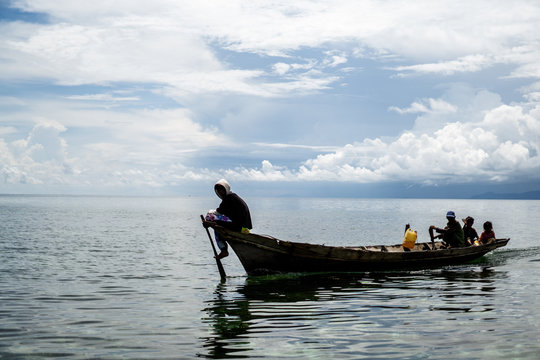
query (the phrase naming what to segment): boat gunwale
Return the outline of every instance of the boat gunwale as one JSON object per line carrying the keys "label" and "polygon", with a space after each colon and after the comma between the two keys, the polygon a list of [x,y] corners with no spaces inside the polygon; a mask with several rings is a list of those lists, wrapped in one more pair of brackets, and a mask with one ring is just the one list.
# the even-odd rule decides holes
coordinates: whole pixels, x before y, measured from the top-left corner
{"label": "boat gunwale", "polygon": [[[210,226],[225,237],[225,240],[233,239],[233,241],[239,241],[261,249],[290,255],[290,252],[280,247],[285,243],[287,247],[304,247],[307,249],[348,250],[356,253],[381,254],[389,255],[398,254],[420,254],[435,253],[442,255],[468,256],[476,253],[480,256],[499,247],[505,246],[511,238],[502,238],[498,239],[494,242],[477,246],[446,248],[435,248],[411,250],[407,251],[401,244],[387,245],[347,246],[336,246],[321,244],[315,244],[303,242],[295,242],[279,239],[272,236],[253,233],[244,234],[230,230],[212,222],[207,222]],[[346,261],[351,261],[350,259],[346,259],[335,257],[324,256],[321,254],[311,256],[303,254],[297,254],[296,256],[308,258],[319,258],[323,257],[329,260]],[[279,247],[275,247],[262,244],[252,238],[256,238],[274,241]],[[416,243],[416,246],[423,245],[429,246],[433,244],[429,242],[423,242],[421,243]],[[390,248],[401,249],[401,251],[387,251],[381,250]],[[437,242],[434,244],[441,244],[441,242]]]}

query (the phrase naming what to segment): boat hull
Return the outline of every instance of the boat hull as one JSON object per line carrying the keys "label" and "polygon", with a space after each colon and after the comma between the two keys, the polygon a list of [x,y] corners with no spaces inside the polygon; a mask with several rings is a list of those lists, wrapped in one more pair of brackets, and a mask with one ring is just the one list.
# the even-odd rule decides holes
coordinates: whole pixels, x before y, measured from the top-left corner
{"label": "boat hull", "polygon": [[298,272],[359,272],[401,270],[408,270],[443,267],[449,265],[466,263],[477,259],[497,248],[506,245],[509,239],[499,239],[489,244],[478,246],[444,249],[441,243],[418,243],[410,252],[401,245],[382,246],[339,247],[284,241],[268,236],[253,234],[244,234],[226,229],[217,225],[210,225],[216,230],[222,239],[227,241],[238,257],[246,272],[251,275],[273,273]]}

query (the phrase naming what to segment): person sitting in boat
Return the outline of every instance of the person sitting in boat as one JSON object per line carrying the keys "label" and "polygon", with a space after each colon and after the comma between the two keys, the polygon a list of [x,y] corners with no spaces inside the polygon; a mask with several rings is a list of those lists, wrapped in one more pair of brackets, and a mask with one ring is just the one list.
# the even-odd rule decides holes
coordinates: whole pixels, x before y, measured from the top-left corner
{"label": "person sitting in boat", "polygon": [[469,216],[462,220],[464,223],[463,229],[465,242],[466,245],[469,246],[473,245],[475,240],[479,238],[477,231],[472,227],[474,223],[474,219],[470,216]]}
{"label": "person sitting in boat", "polygon": [[[248,232],[252,227],[252,223],[249,208],[243,199],[239,196],[231,191],[229,183],[224,178],[215,183],[214,190],[216,194],[222,201],[214,213],[215,218],[211,220],[228,229],[240,232]],[[229,255],[228,250],[228,246],[226,242],[221,240],[217,232],[215,232],[215,239],[220,251],[216,258],[220,259]]]}
{"label": "person sitting in boat", "polygon": [[493,230],[493,226],[491,222],[490,221],[486,221],[483,225],[484,230],[481,235],[479,239],[479,243],[482,244],[487,244],[496,240],[495,234]]}
{"label": "person sitting in boat", "polygon": [[[433,225],[429,226],[429,232],[432,243],[435,238],[442,238],[447,245],[451,247],[461,247],[465,246],[464,234],[461,226],[457,220],[456,222],[456,216],[454,211],[448,211],[446,215],[448,222],[446,228],[439,228]],[[433,235],[435,230],[440,235]]]}

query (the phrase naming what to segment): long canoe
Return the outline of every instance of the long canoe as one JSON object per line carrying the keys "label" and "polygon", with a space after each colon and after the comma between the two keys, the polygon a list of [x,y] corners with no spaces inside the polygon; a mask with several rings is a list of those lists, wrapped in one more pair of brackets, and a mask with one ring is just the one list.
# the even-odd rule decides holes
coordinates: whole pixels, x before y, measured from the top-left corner
{"label": "long canoe", "polygon": [[506,237],[484,245],[453,248],[445,248],[442,242],[416,243],[413,249],[409,250],[400,245],[350,246],[332,246],[286,241],[281,240],[270,236],[251,233],[246,234],[229,230],[212,222],[205,221],[204,224],[213,228],[223,240],[227,241],[238,257],[248,275],[275,273],[298,272],[361,272],[395,270],[408,270],[443,267],[449,265],[466,263],[476,260],[494,249],[505,246],[510,239]]}

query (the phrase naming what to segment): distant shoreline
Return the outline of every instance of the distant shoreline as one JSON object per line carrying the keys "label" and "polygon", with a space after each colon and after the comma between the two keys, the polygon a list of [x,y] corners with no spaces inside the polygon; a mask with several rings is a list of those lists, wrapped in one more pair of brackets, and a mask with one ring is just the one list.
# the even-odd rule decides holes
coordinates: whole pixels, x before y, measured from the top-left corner
{"label": "distant shoreline", "polygon": [[490,192],[473,196],[472,199],[497,199],[520,200],[540,200],[540,191],[528,191],[530,192],[516,193],[499,193],[501,194]]}
{"label": "distant shoreline", "polygon": [[[491,200],[540,200],[540,191],[529,191],[521,193],[502,193],[488,192],[467,197],[465,196],[446,197],[442,196],[409,196],[405,195],[401,196],[395,195],[386,197],[382,196],[377,196],[373,197],[367,196],[334,196],[336,195],[322,196],[319,194],[308,195],[304,194],[292,195],[275,195],[269,197],[282,198],[293,198],[291,197],[305,198],[309,197],[316,198],[329,198],[374,199],[436,199]],[[24,197],[86,197],[105,198],[110,197],[131,198],[153,198],[182,197],[206,197],[206,195],[187,194],[139,195],[113,194],[63,194],[53,193],[49,194],[43,193],[0,193],[0,197],[15,197],[19,196]],[[250,194],[253,197],[259,197],[259,195]]]}

